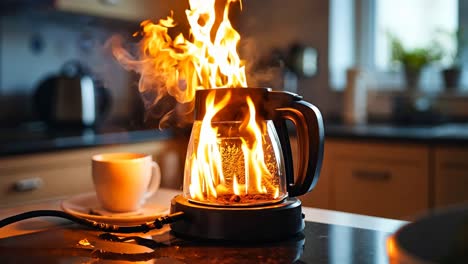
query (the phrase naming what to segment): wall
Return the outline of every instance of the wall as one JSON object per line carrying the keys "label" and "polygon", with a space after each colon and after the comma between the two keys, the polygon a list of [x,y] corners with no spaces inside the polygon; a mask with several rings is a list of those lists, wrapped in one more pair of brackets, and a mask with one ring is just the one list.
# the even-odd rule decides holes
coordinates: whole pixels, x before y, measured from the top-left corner
{"label": "wall", "polygon": [[111,57],[104,44],[111,34],[119,31],[114,29],[109,29],[89,18],[69,15],[63,16],[51,15],[47,13],[33,12],[26,12],[18,14],[4,15],[0,17],[0,121],[10,122],[34,120],[35,116],[32,104],[32,95],[41,81],[51,75],[59,73],[60,69],[65,62],[71,60],[77,60],[91,69],[98,79],[102,80],[113,96],[113,105],[110,116],[117,117],[126,116],[130,108],[127,92],[129,86],[128,75]]}
{"label": "wall", "polygon": [[[136,90],[134,82],[129,83],[129,74],[116,63],[102,47],[106,39],[116,31],[123,31],[108,24],[103,25],[92,19],[81,16],[60,15],[36,12],[27,12],[23,14],[2,15],[0,21],[0,120],[29,120],[34,118],[34,110],[31,106],[31,95],[41,80],[51,74],[58,72],[62,64],[69,59],[77,59],[93,68],[94,72],[104,79],[114,98],[112,116],[126,116],[132,106],[127,97],[128,90]],[[299,80],[298,92],[307,100],[317,105],[325,115],[330,112],[336,112],[340,104],[336,102],[339,97],[328,88],[328,22],[329,12],[328,1],[314,0],[296,0],[289,2],[274,0],[265,1],[259,0],[243,1],[243,10],[237,19],[242,37],[242,43],[255,43],[255,53],[259,56],[266,56],[275,48],[286,49],[293,43],[309,44],[318,50],[318,74],[312,78]],[[168,9],[174,9],[176,18],[180,22],[185,4],[162,1],[158,14],[169,14]],[[134,29],[138,28],[138,21],[131,23]],[[124,35],[130,35],[129,31]]]}
{"label": "wall", "polygon": [[299,82],[298,93],[304,96],[305,99],[318,106],[325,116],[340,111],[341,104],[339,96],[329,88],[328,57],[329,37],[328,33],[329,23],[329,1],[317,0],[295,0],[291,1],[273,0],[266,1],[258,0],[249,0],[243,2],[243,10],[240,14],[239,21],[240,26],[239,30],[243,39],[253,43],[256,56],[260,57],[267,56],[275,49],[286,50],[292,43],[299,43],[309,45],[317,49],[318,53],[318,71],[316,76],[308,79],[301,79]]}

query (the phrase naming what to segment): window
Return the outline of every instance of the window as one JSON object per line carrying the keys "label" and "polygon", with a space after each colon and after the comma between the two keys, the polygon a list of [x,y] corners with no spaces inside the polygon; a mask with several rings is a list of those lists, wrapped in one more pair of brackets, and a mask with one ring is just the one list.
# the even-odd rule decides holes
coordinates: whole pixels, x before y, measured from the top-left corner
{"label": "window", "polygon": [[[459,7],[458,0],[330,0],[330,84],[335,89],[340,90],[344,88],[346,80],[346,69],[353,67],[361,67],[371,72],[374,88],[380,89],[401,87],[403,83],[401,74],[392,67],[390,43],[388,33],[398,37],[406,48],[427,47],[436,39],[440,31],[453,32],[458,29],[459,19]],[[437,89],[441,84],[440,74],[435,74],[439,69],[430,66],[422,76],[421,84],[426,90]],[[443,43],[447,49],[454,48],[448,43]]]}
{"label": "window", "polygon": [[[415,49],[413,48],[427,47],[436,39],[441,32],[455,32],[458,27],[458,0],[375,0],[375,25],[376,23],[374,42],[375,40],[374,61],[375,65],[378,70],[387,70],[391,67],[390,62],[391,61],[388,37],[388,32],[398,37],[406,48]],[[453,49],[450,43],[444,43],[446,49]]]}

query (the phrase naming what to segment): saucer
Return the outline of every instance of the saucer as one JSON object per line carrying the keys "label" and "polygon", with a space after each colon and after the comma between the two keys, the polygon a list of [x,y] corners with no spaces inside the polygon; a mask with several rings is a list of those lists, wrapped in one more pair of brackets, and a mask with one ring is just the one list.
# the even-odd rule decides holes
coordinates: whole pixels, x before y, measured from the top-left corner
{"label": "saucer", "polygon": [[61,207],[64,211],[77,217],[104,223],[114,224],[134,225],[156,220],[155,219],[168,213],[168,207],[160,205],[150,201],[147,201],[137,212],[121,213],[113,213],[105,210],[100,206],[95,193],[94,192],[77,195],[61,202]]}

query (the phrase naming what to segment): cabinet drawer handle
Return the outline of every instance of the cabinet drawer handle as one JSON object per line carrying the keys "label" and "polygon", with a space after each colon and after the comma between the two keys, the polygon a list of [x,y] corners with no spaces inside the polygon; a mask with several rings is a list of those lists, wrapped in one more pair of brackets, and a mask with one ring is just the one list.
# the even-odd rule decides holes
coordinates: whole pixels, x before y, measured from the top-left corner
{"label": "cabinet drawer handle", "polygon": [[42,179],[38,177],[34,177],[34,178],[23,179],[15,182],[14,185],[14,190],[18,192],[24,192],[36,190],[42,187],[43,185],[43,181]]}
{"label": "cabinet drawer handle", "polygon": [[357,171],[353,171],[352,175],[357,178],[370,180],[381,181],[386,181],[391,179],[392,175],[390,172],[386,171],[377,171],[359,170],[355,170]]}

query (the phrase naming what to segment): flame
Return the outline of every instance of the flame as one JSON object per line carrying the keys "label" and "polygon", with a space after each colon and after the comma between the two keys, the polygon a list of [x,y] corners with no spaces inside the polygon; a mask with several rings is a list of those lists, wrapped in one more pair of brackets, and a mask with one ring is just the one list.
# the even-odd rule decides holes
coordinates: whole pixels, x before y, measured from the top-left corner
{"label": "flame", "polygon": [[167,95],[171,96],[181,103],[193,102],[196,90],[224,87],[247,87],[247,83],[244,63],[240,58],[237,52],[237,46],[241,38],[239,34],[233,27],[229,19],[229,12],[231,4],[240,0],[227,0],[222,17],[212,40],[211,34],[215,29],[216,12],[215,5],[216,0],[189,0],[190,9],[185,11],[190,27],[190,39],[185,38],[182,32],[172,39],[168,31],[177,25],[172,15],[160,20],[156,25],[148,19],[141,23],[142,29],[140,33],[143,37],[140,43],[139,58],[134,58],[115,40],[112,51],[116,59],[128,69],[140,73],[139,92],[155,91],[157,95],[151,105],[155,104],[163,97]]}
{"label": "flame", "polygon": [[[148,20],[142,22],[139,58],[135,58],[119,45],[113,45],[113,53],[117,60],[127,68],[140,74],[139,90],[143,95],[150,93],[156,95],[151,97],[153,101],[145,106],[151,107],[171,96],[180,104],[193,104],[196,90],[218,88],[232,88],[247,87],[245,65],[237,53],[237,46],[241,39],[240,35],[233,27],[229,19],[229,11],[232,3],[239,2],[242,9],[242,2],[238,0],[226,0],[221,19],[216,17],[215,0],[189,0],[190,9],[185,11],[190,28],[190,39],[185,38],[182,33],[173,38],[168,34],[177,24],[171,15],[155,24]],[[219,129],[212,118],[226,106],[231,98],[231,94],[227,93],[222,99],[215,102],[215,91],[209,93],[206,100],[206,113],[202,121],[196,150],[188,158],[190,165],[186,170],[190,172],[190,183],[187,189],[191,199],[202,201],[213,199],[223,195],[234,195],[234,203],[241,195],[260,194],[269,194],[273,198],[277,198],[279,194],[278,182],[274,182],[272,173],[268,169],[265,161],[263,131],[256,117],[255,106],[251,99],[247,98],[249,113],[240,125],[240,141],[236,151],[243,157],[238,162],[243,163],[244,171],[239,174],[226,173],[225,164],[226,160],[222,152],[222,141],[219,137]],[[168,115],[178,112],[170,108],[160,120],[169,120]]]}
{"label": "flame", "polygon": [[[253,191],[257,193],[267,193],[267,190],[262,181],[263,177],[267,178],[271,178],[271,175],[265,163],[264,158],[263,143],[262,133],[255,119],[255,113],[256,115],[255,107],[250,97],[247,97],[247,103],[249,107],[249,117],[250,118],[246,119],[247,123],[246,129],[251,135],[254,139],[252,142],[250,149],[247,139],[243,138],[241,139],[243,143],[242,148],[246,165],[245,167],[248,168],[245,173],[246,184],[247,183],[254,189]],[[248,189],[248,186],[245,187]]]}
{"label": "flame", "polygon": [[[221,195],[226,195],[239,198],[246,195],[267,194],[270,198],[275,199],[279,197],[279,187],[275,184],[274,177],[266,165],[264,149],[264,131],[256,118],[256,113],[255,106],[251,98],[247,96],[246,99],[249,111],[247,116],[239,125],[239,130],[236,137],[240,143],[240,146],[231,145],[227,148],[234,149],[241,153],[224,152],[222,145],[224,139],[219,137],[219,129],[213,119],[216,114],[227,105],[231,97],[231,93],[227,93],[218,103],[215,103],[215,90],[208,94],[206,101],[206,107],[207,111],[201,123],[197,149],[190,158],[191,169],[189,190],[191,198],[200,201],[211,201]],[[229,162],[229,166],[239,166],[245,168],[241,175],[237,175],[231,167],[227,171],[222,163],[233,157],[242,156],[243,166],[238,162]]]}
{"label": "flame", "polygon": [[230,93],[227,94],[219,103],[215,105],[214,101],[216,93],[212,92],[207,96],[206,105],[207,111],[202,122],[200,135],[201,135],[197,151],[191,159],[195,162],[192,163],[191,182],[189,189],[191,197],[200,200],[204,200],[205,194],[208,196],[217,197],[217,188],[224,186],[225,182],[222,167],[222,157],[219,150],[217,134],[217,128],[212,126],[212,119],[220,110],[226,106],[230,98]]}

